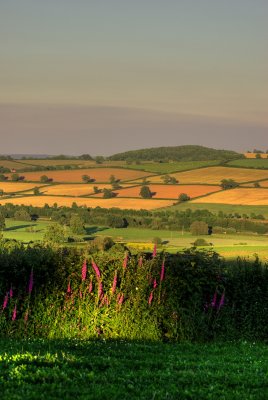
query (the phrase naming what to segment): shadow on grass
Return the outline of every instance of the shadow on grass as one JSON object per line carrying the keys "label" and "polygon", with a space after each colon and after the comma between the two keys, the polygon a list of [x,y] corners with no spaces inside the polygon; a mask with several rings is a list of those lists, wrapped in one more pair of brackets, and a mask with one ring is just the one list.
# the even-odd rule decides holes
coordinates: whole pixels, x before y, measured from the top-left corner
{"label": "shadow on grass", "polygon": [[84,228],[86,229],[86,234],[89,235],[93,235],[99,232],[104,231],[110,228],[105,227],[91,226],[89,227]]}
{"label": "shadow on grass", "polygon": [[34,227],[38,224],[26,224],[22,225],[17,225],[5,228],[5,231],[12,231],[20,229],[24,229],[32,227]]}

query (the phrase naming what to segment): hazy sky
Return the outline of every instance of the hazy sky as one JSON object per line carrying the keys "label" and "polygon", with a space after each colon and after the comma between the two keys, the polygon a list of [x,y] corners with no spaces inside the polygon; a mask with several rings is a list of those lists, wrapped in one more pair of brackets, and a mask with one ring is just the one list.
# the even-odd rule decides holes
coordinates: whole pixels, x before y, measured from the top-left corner
{"label": "hazy sky", "polygon": [[244,150],[254,147],[268,148],[268,0],[67,0],[0,0],[0,128],[1,144],[0,153],[10,152],[45,153],[76,153],[108,154],[118,151],[149,146],[195,143]]}

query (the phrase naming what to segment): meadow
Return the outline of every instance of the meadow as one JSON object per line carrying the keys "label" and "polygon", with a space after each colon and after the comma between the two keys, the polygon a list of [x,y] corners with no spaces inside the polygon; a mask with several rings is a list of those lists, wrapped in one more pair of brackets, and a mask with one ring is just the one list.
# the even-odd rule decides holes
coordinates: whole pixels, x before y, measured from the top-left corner
{"label": "meadow", "polygon": [[1,396],[2,400],[15,399],[81,399],[103,400],[118,399],[183,399],[202,400],[213,399],[248,400],[253,399],[266,400],[268,393],[268,348],[266,344],[243,341],[239,343],[179,344],[143,343],[119,340],[115,341],[47,340],[43,339],[23,340],[0,339],[0,354]]}
{"label": "meadow", "polygon": [[228,165],[236,167],[263,169],[268,169],[268,163],[267,154],[265,154],[265,157],[259,159],[253,158],[249,158],[245,159],[235,160],[228,162]]}

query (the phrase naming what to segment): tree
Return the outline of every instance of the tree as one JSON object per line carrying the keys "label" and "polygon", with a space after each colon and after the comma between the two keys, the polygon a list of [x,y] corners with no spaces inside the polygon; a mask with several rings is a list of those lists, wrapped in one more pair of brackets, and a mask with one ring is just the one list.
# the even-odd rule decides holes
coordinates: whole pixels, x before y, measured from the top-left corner
{"label": "tree", "polygon": [[188,200],[190,200],[190,196],[186,195],[188,194],[182,193],[181,193],[178,198],[180,202],[190,201]]}
{"label": "tree", "polygon": [[92,160],[92,157],[88,154],[82,154],[79,158],[83,160]]}
{"label": "tree", "polygon": [[4,190],[2,189],[0,189],[0,196],[3,196],[4,194]]}
{"label": "tree", "polygon": [[239,186],[239,183],[238,183],[232,179],[225,179],[221,180],[221,187],[226,190],[227,189],[231,189]]}
{"label": "tree", "polygon": [[43,174],[40,178],[40,182],[45,183],[49,182],[49,180],[48,176],[44,175]]}
{"label": "tree", "polygon": [[70,219],[70,228],[73,233],[78,235],[83,234],[87,233],[86,232],[83,221],[78,215],[73,214]]}
{"label": "tree", "polygon": [[126,218],[123,218],[119,216],[113,215],[108,215],[107,218],[106,222],[109,227],[116,228],[126,228],[128,226],[128,222],[127,222]]}
{"label": "tree", "polygon": [[20,221],[31,221],[31,217],[27,210],[23,209],[19,209],[21,210],[17,210],[14,214],[14,219]]}
{"label": "tree", "polygon": [[113,190],[117,190],[121,188],[120,184],[119,183],[115,181],[115,182],[112,183],[112,188]]}
{"label": "tree", "polygon": [[152,196],[152,192],[150,190],[149,186],[144,185],[143,187],[142,185],[140,192],[140,196],[143,198],[151,198]]}
{"label": "tree", "polygon": [[208,224],[203,221],[194,221],[190,226],[190,232],[194,235],[206,235],[208,232]]}
{"label": "tree", "polygon": [[102,156],[97,156],[96,155],[95,160],[97,164],[102,164],[104,160],[104,157]]}
{"label": "tree", "polygon": [[40,191],[38,187],[35,187],[33,190],[34,195],[40,195]]}
{"label": "tree", "polygon": [[101,189],[100,189],[96,186],[93,187],[94,194],[97,194],[101,192]]}
{"label": "tree", "polygon": [[255,188],[260,188],[261,186],[259,182],[255,182],[254,185]]}
{"label": "tree", "polygon": [[7,177],[5,176],[6,175],[0,174],[0,181],[6,181],[7,179]]}
{"label": "tree", "polygon": [[111,175],[109,179],[110,183],[112,184],[116,182],[116,179],[114,175]]}
{"label": "tree", "polygon": [[90,176],[88,175],[82,175],[82,181],[86,183],[89,183],[91,180]]}
{"label": "tree", "polygon": [[44,236],[44,241],[52,244],[59,244],[64,243],[67,239],[67,234],[66,227],[59,225],[61,224],[55,223],[57,224],[52,224],[47,228],[45,233]]}
{"label": "tree", "polygon": [[261,154],[260,153],[256,153],[255,159],[256,158],[257,159],[261,159]]}
{"label": "tree", "polygon": [[1,211],[0,214],[0,231],[3,231],[4,230],[6,226],[5,221],[5,217],[2,213]]}
{"label": "tree", "polygon": [[103,191],[103,198],[107,198],[106,199],[115,197],[117,195],[110,189],[104,188]]}
{"label": "tree", "polygon": [[14,181],[19,181],[20,180],[20,176],[17,174],[15,173],[11,175],[11,180]]}

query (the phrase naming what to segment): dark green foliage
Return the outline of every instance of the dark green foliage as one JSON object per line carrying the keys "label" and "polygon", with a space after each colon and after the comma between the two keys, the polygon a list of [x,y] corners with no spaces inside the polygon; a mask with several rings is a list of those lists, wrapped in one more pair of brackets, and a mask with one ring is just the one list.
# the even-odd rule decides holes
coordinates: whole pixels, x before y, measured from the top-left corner
{"label": "dark green foliage", "polygon": [[188,194],[182,193],[181,193],[178,198],[179,201],[182,202],[188,201],[190,200],[190,196],[186,195]]}
{"label": "dark green foliage", "polygon": [[143,198],[151,198],[152,196],[152,192],[150,190],[149,186],[143,185],[141,188],[140,192],[140,196]]}
{"label": "dark green foliage", "polygon": [[111,160],[139,160],[146,161],[157,160],[188,161],[215,160],[231,160],[235,159],[244,158],[242,154],[237,153],[233,151],[223,150],[218,150],[201,146],[189,145],[183,146],[161,147],[147,149],[135,150],[116,154],[110,157]]}
{"label": "dark green foliage", "polygon": [[221,181],[221,187],[224,189],[231,189],[239,186],[239,183],[238,183],[232,179],[224,179],[222,180]]}
{"label": "dark green foliage", "polygon": [[34,195],[40,195],[40,191],[38,187],[35,187],[33,191]]}
{"label": "dark green foliage", "polygon": [[20,221],[30,221],[31,219],[31,217],[28,211],[24,209],[19,209],[21,210],[16,211],[14,215],[14,219]]}
{"label": "dark green foliage", "polygon": [[40,182],[45,183],[49,182],[49,179],[47,175],[42,175],[40,178]]}
{"label": "dark green foliage", "polygon": [[70,219],[70,228],[73,234],[74,233],[76,235],[85,234],[86,232],[84,225],[84,223],[82,219],[77,215],[73,214]]}
{"label": "dark green foliage", "polygon": [[11,180],[14,181],[19,181],[20,180],[20,176],[16,173],[13,173],[11,176]]}
{"label": "dark green foliage", "polygon": [[3,174],[1,172],[0,177],[0,181],[6,181],[7,179],[7,177]]}
{"label": "dark green foliage", "polygon": [[207,246],[211,246],[212,244],[207,242],[206,240],[202,238],[198,238],[198,240],[197,238],[193,244],[196,247],[201,246],[199,247]]}
{"label": "dark green foliage", "polygon": [[117,195],[110,189],[105,188],[102,190],[103,194],[103,198],[107,198],[106,199],[115,197]]}
{"label": "dark green foliage", "polygon": [[1,211],[0,212],[0,231],[3,231],[4,230],[6,226],[5,221],[5,217]]}

